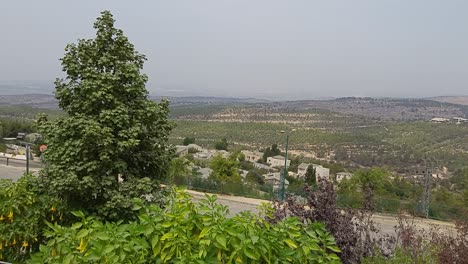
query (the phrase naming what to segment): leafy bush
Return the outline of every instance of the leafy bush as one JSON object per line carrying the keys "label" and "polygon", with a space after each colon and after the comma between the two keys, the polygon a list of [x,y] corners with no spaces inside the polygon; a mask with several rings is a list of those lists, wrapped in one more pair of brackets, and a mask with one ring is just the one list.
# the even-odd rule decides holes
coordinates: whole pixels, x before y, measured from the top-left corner
{"label": "leafy bush", "polygon": [[271,224],[262,218],[249,212],[243,212],[231,218],[227,218],[228,208],[216,203],[216,196],[208,196],[199,203],[194,203],[188,194],[181,192],[175,192],[164,209],[154,205],[135,207],[141,211],[138,220],[127,224],[102,222],[92,217],[86,217],[82,212],[73,212],[83,220],[70,227],[64,227],[57,224],[49,224],[50,230],[44,233],[49,240],[47,244],[40,247],[40,252],[34,254],[28,263],[197,263],[340,263],[339,259],[335,253],[339,251],[332,236],[326,231],[324,225],[319,223],[303,224],[296,218],[287,218],[275,224]]}
{"label": "leafy bush", "polygon": [[13,262],[20,262],[29,257],[30,252],[37,251],[41,242],[45,241],[42,235],[42,231],[46,226],[44,221],[64,223],[66,216],[64,213],[66,209],[60,200],[40,193],[40,182],[38,178],[30,175],[26,175],[19,179],[16,183],[10,180],[0,180],[0,260],[5,260]]}

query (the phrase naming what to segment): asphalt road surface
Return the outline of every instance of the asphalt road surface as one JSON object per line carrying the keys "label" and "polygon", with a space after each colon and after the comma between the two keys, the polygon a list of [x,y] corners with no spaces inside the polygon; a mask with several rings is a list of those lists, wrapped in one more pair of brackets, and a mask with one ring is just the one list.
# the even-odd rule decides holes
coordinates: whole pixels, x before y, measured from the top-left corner
{"label": "asphalt road surface", "polygon": [[[259,213],[258,207],[261,203],[270,201],[235,196],[221,195],[217,195],[217,199],[218,203],[228,206],[230,210],[230,215],[232,216],[242,211],[250,211],[255,213]],[[453,223],[434,220],[419,218],[414,218],[413,220],[416,227],[428,230],[433,227],[437,228],[442,232],[452,234],[454,234],[455,230]],[[395,226],[398,225],[398,218],[394,215],[385,215],[375,214],[373,219],[379,229],[385,234],[395,235]],[[196,201],[205,197],[205,193],[188,190],[188,191]]]}
{"label": "asphalt road surface", "polygon": [[[26,168],[26,161],[24,160],[12,159],[8,159],[8,166],[20,168]],[[40,159],[35,157],[35,160],[30,160],[30,169],[39,169],[43,167],[43,165],[40,161],[36,160],[36,159]],[[1,157],[0,160],[0,165],[7,165],[7,159],[3,157]]]}
{"label": "asphalt road surface", "polygon": [[11,179],[16,180],[22,176],[25,173],[26,169],[24,168],[13,167],[13,166],[0,165],[0,179]]}
{"label": "asphalt road surface", "polygon": [[[254,213],[259,213],[258,206],[264,203],[268,203],[269,201],[251,198],[241,197],[237,196],[221,195],[217,194],[217,199],[218,203],[228,206],[230,217],[242,211],[250,211]],[[420,228],[428,229],[435,226],[444,232],[453,233],[455,229],[453,223],[434,220],[430,220],[421,218],[415,218],[414,221],[415,225]],[[394,228],[398,223],[398,219],[393,215],[374,215],[373,219],[380,226],[382,233],[394,234]],[[11,179],[16,180],[25,173],[25,168],[14,167],[12,166],[0,165],[0,179]],[[205,193],[188,190],[186,191],[194,197],[194,200],[199,200],[205,198]],[[38,169],[31,169],[33,173],[38,171]]]}

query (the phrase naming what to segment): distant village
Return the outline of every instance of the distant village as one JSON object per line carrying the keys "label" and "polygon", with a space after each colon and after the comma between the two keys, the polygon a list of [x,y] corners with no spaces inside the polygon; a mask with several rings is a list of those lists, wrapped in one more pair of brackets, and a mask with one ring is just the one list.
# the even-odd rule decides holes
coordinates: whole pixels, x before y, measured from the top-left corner
{"label": "distant village", "polygon": [[434,117],[436,118],[432,118],[431,121],[433,123],[453,123],[457,124],[468,123],[468,119],[459,117],[453,117],[452,119],[439,117]]}
{"label": "distant village", "polygon": [[[261,170],[265,172],[262,176],[265,183],[271,185],[275,191],[281,187],[281,177],[285,164],[288,167],[292,164],[290,159],[285,160],[285,157],[281,155],[275,155],[267,158],[266,163],[262,162],[265,153],[260,151],[242,150],[241,153],[243,154],[244,160],[251,163],[255,169]],[[297,166],[297,171],[288,171],[288,176],[298,179],[304,179],[309,166],[312,166],[315,172],[316,182],[320,179],[326,179],[340,182],[344,179],[350,179],[353,175],[348,172],[339,172],[334,175],[330,174],[330,169],[318,164],[308,163],[302,163]],[[176,146],[176,152],[179,157],[183,157],[192,153],[194,159],[201,161],[207,161],[216,156],[220,155],[224,158],[228,158],[230,154],[229,152],[225,150],[207,149],[195,144],[191,144],[187,145],[180,145]],[[207,167],[203,168],[192,164],[198,171],[203,179],[208,180],[213,170]],[[239,174],[244,180],[249,172],[248,170],[239,169]],[[286,178],[285,183],[285,187],[289,186],[289,182]],[[333,176],[333,179],[329,178]]]}
{"label": "distant village", "polygon": [[[339,183],[345,179],[352,179],[353,173],[346,171],[337,171],[330,174],[330,169],[319,164],[303,162],[294,166],[294,170],[291,170],[291,159],[287,159],[282,155],[275,155],[268,157],[264,160],[265,153],[260,151],[245,150],[241,150],[242,155],[245,162],[249,162],[256,171],[265,172],[261,174],[264,183],[272,186],[274,191],[281,187],[281,177],[285,164],[289,172],[286,178],[300,179],[304,180],[307,170],[310,166],[313,168],[315,176],[315,182],[319,182],[320,179],[327,179]],[[190,168],[197,170],[198,175],[204,180],[208,180],[213,171],[209,166],[200,166],[200,163],[206,165],[213,157],[220,156],[226,159],[233,153],[224,150],[210,149],[194,144],[175,146],[176,150],[176,156],[181,157],[192,156],[194,160],[201,162],[197,165],[194,163],[190,163]],[[32,145],[42,140],[41,135],[36,133],[18,133],[16,138],[3,138],[6,148],[6,152],[0,152],[0,159],[7,160],[1,164],[8,164],[8,159],[26,160],[26,144]],[[424,175],[425,168],[411,168],[400,176],[416,182],[421,181]],[[446,167],[436,168],[432,171],[432,178],[439,179],[446,179],[450,175]],[[460,118],[457,117],[452,119],[444,118],[433,118],[431,122],[438,123],[468,123],[468,119]],[[244,182],[250,171],[245,169],[239,168],[239,174]],[[329,161],[334,160],[334,153],[329,153],[324,160]],[[37,155],[41,153],[39,149],[34,152],[30,153],[30,160],[34,159],[33,153]],[[297,151],[292,150],[289,157],[300,156]],[[316,155],[300,153],[303,156],[309,158]],[[285,178],[285,188],[289,186],[290,182]]]}

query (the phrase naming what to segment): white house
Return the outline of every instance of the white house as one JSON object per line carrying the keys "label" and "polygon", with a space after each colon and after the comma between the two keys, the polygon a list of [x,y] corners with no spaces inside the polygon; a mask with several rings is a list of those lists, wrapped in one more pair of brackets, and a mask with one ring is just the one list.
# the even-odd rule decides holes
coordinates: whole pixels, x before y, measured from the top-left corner
{"label": "white house", "polygon": [[315,169],[316,175],[316,180],[318,181],[320,178],[325,179],[329,179],[329,174],[330,170],[329,169],[322,166],[322,165],[303,163],[302,163],[298,166],[298,170],[297,173],[298,177],[305,177],[307,170],[308,167],[311,166]]}
{"label": "white house", "polygon": [[176,153],[179,157],[187,155],[189,153],[188,150],[189,149],[188,146],[178,145],[176,147]]}
{"label": "white house", "polygon": [[446,123],[450,121],[450,119],[446,118],[434,117],[436,118],[432,118],[431,121],[434,123]]}
{"label": "white house", "polygon": [[[265,182],[265,183],[269,184],[273,186],[273,190],[278,190],[281,186],[281,174],[280,172],[276,172],[274,173],[269,173],[265,175],[264,174]],[[287,188],[289,184],[289,182],[286,178],[285,180],[285,188]]]}
{"label": "white house", "polygon": [[[275,167],[283,167],[285,162],[285,157],[278,155],[277,156],[269,157],[267,158],[267,162],[270,166]],[[286,165],[289,166],[290,166],[290,162],[289,158],[286,162]]]}
{"label": "white house", "polygon": [[298,177],[304,177],[307,171],[307,169],[310,164],[306,163],[301,163],[298,167],[297,171]]}
{"label": "white house", "polygon": [[244,154],[246,162],[247,161],[252,162],[256,162],[263,158],[264,153],[257,151],[242,150],[241,153]]}
{"label": "white house", "polygon": [[195,149],[200,152],[205,150],[204,149],[204,148],[196,144],[190,144],[186,146],[190,149]]}
{"label": "white house", "polygon": [[312,165],[316,172],[316,177],[317,183],[319,179],[325,179],[329,180],[329,174],[330,170],[329,169],[324,167],[320,165],[314,164],[312,164]]}
{"label": "white house", "polygon": [[253,162],[253,166],[258,169],[262,169],[269,170],[271,169],[271,167],[267,165],[255,162],[254,164]]}
{"label": "white house", "polygon": [[340,182],[345,179],[350,179],[352,176],[352,174],[348,172],[338,172],[340,173],[336,173],[336,181],[339,182]]}

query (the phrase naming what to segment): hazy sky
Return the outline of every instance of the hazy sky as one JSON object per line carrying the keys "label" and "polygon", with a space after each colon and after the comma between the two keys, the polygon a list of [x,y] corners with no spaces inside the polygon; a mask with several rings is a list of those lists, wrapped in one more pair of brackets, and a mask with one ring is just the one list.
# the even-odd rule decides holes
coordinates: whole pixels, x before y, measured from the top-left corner
{"label": "hazy sky", "polygon": [[102,10],[107,9],[113,11],[117,27],[122,29],[139,51],[147,56],[144,72],[149,75],[148,89],[154,95],[198,95],[277,98],[301,98],[355,96],[401,96],[422,97],[438,95],[468,95],[468,1],[396,0],[325,0],[321,1],[305,0],[204,0],[128,1],[82,0],[78,1],[49,0],[45,1],[3,1],[0,8],[0,82],[15,80],[36,80],[51,81],[62,74],[58,59],[63,55],[65,45],[80,38],[90,38],[94,36],[93,22]]}

